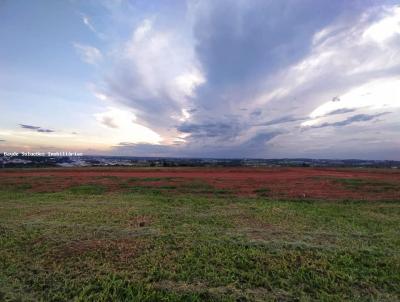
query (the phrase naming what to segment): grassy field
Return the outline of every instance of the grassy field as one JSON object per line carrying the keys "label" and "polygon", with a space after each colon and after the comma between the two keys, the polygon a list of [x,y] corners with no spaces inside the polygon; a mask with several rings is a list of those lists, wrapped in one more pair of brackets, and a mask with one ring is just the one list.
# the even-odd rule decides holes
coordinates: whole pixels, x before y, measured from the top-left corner
{"label": "grassy field", "polygon": [[[146,179],[121,181],[115,178],[115,182],[124,190],[111,191],[95,181],[70,187],[57,192],[33,192],[30,182],[0,185],[0,301],[400,301],[400,200],[380,201],[337,200],[331,201],[295,198],[280,199],[269,197],[267,188],[258,190],[256,196],[241,196],[226,190],[217,189],[204,182],[196,181],[177,188],[170,185],[155,187],[146,184]],[[340,183],[354,190],[365,185],[358,180],[347,180]]]}

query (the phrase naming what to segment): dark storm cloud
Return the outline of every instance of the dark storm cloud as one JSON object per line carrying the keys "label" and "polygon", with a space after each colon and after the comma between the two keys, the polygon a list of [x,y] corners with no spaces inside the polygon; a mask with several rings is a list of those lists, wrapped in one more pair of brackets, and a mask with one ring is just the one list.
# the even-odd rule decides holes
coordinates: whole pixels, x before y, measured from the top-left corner
{"label": "dark storm cloud", "polygon": [[50,133],[55,132],[54,130],[42,128],[38,126],[29,125],[25,124],[19,124],[20,127],[26,129],[33,130],[31,131],[36,131],[42,133]]}
{"label": "dark storm cloud", "polygon": [[108,116],[103,116],[102,118],[101,116],[100,122],[104,125],[111,128],[118,128],[118,126],[115,122],[113,118]]}
{"label": "dark storm cloud", "polygon": [[259,126],[266,126],[275,125],[279,124],[292,122],[301,121],[308,119],[307,117],[297,117],[289,115],[290,116],[286,116],[275,119],[264,123],[258,124],[256,125]]}
{"label": "dark storm cloud", "polygon": [[316,128],[331,127],[329,126],[336,127],[341,127],[349,125],[353,123],[359,122],[363,122],[372,120],[380,116],[385,115],[391,113],[389,112],[382,112],[384,113],[372,114],[371,115],[365,114],[360,114],[352,116],[342,121],[335,122],[329,123],[327,122],[320,125],[314,125],[310,127],[312,128]]}
{"label": "dark storm cloud", "polygon": [[135,143],[125,142],[120,142],[117,146],[117,147],[126,146],[130,146],[135,145]]}
{"label": "dark storm cloud", "polygon": [[[260,81],[272,75],[276,71],[295,63],[310,52],[312,35],[331,22],[343,12],[351,10],[354,5],[345,0],[331,1],[294,0],[284,1],[271,1],[257,0],[249,2],[220,0],[192,2],[194,49],[194,61],[189,54],[193,50],[181,49],[180,41],[173,38],[169,39],[169,35],[159,35],[160,30],[155,23],[143,30],[141,35],[135,35],[118,57],[114,73],[106,78],[107,90],[106,94],[116,101],[132,107],[137,115],[140,122],[159,129],[170,127],[177,122],[172,117],[180,114],[182,105],[170,88],[174,78],[182,73],[175,73],[176,69],[188,70],[196,61],[207,82],[198,87],[194,96],[190,100],[196,108],[212,109],[210,115],[220,117],[225,111],[232,111],[234,107],[260,89]],[[207,122],[194,110],[189,110],[193,123],[203,124]],[[261,117],[261,110],[253,110],[249,117]],[[172,46],[175,52],[169,52]]]}
{"label": "dark storm cloud", "polygon": [[351,108],[353,109],[347,108],[340,108],[342,109],[338,109],[330,112],[325,115],[326,116],[342,114],[354,112],[358,109]]}
{"label": "dark storm cloud", "polygon": [[[259,124],[256,125],[259,126],[265,126],[276,125],[293,122],[304,121],[308,119],[308,117],[299,117],[288,115],[289,116],[284,116],[267,122]],[[333,115],[336,115],[354,112],[358,109],[342,108],[342,109],[338,109],[330,112],[324,115],[325,117]]]}
{"label": "dark storm cloud", "polygon": [[[364,32],[370,25],[381,17],[382,10],[371,10],[372,6],[381,6],[382,2],[370,0],[338,1],[294,0],[277,1],[261,0],[248,1],[204,0],[190,2],[191,35],[189,43],[169,43],[169,32],[155,25],[141,32],[142,39],[130,41],[123,57],[119,55],[115,73],[106,79],[107,93],[112,100],[131,106],[140,123],[154,130],[171,143],[180,134],[187,134],[183,143],[167,146],[123,142],[114,148],[121,151],[182,156],[192,156],[196,155],[229,157],[256,154],[257,149],[264,157],[272,144],[265,143],[279,136],[277,146],[289,145],[293,154],[303,147],[302,138],[296,137],[296,129],[343,127],[354,123],[371,121],[383,114],[355,114],[358,109],[344,108],[331,111],[317,118],[354,114],[350,117],[343,116],[341,121],[329,122],[307,127],[299,127],[301,122],[309,119],[310,113],[326,102],[331,101],[333,96],[342,96],[354,88],[376,79],[398,74],[400,67],[382,68],[391,64],[381,63],[383,47],[365,38]],[[204,78],[200,85],[194,85],[193,93],[183,96],[175,84],[181,80],[190,82],[187,72],[193,68],[198,69]],[[387,52],[386,57],[397,63],[395,52]],[[397,44],[385,44],[385,49],[396,49]],[[338,104],[346,106],[345,97]],[[187,44],[189,56],[184,56],[186,49]],[[188,113],[182,118],[182,111]],[[179,28],[175,30],[184,35]],[[274,132],[277,128],[283,132]]]}
{"label": "dark storm cloud", "polygon": [[[268,111],[252,107],[249,114],[244,113],[249,109],[247,100],[265,89],[263,82],[277,72],[297,62],[309,54],[312,46],[312,39],[315,33],[341,15],[347,9],[355,7],[358,3],[350,4],[345,0],[326,2],[307,1],[269,1],[257,0],[250,3],[243,1],[201,1],[195,8],[195,19],[193,31],[196,44],[195,52],[207,82],[197,88],[194,100],[195,106],[204,110],[193,113],[190,124],[186,123],[177,127],[179,131],[191,134],[191,139],[209,137],[207,138],[233,139],[251,129],[252,119],[262,120],[264,115],[268,115]],[[256,126],[269,126],[305,120],[308,118],[290,115],[254,125]],[[241,116],[237,117],[232,121],[225,122],[226,116],[235,112],[240,112]],[[211,117],[214,123],[208,123]],[[356,14],[356,8],[352,13]]]}
{"label": "dark storm cloud", "polygon": [[184,123],[178,126],[177,129],[178,131],[191,134],[191,138],[219,138],[228,139],[236,137],[240,133],[241,129],[239,124],[233,121],[229,122],[219,122],[199,124],[189,123]]}
{"label": "dark storm cloud", "polygon": [[250,116],[252,117],[256,117],[261,116],[262,112],[262,110],[258,109],[254,110],[253,112],[251,112]]}
{"label": "dark storm cloud", "polygon": [[56,131],[49,129],[48,129],[37,129],[37,132],[46,133],[51,133]]}
{"label": "dark storm cloud", "polygon": [[256,156],[261,152],[265,152],[269,149],[267,143],[284,132],[280,131],[273,131],[269,132],[265,131],[254,135],[245,141],[228,145],[224,144],[207,144],[199,145],[196,140],[192,140],[184,145],[179,144],[171,145],[161,145],[142,143],[138,143],[122,142],[113,147],[113,154],[119,154],[145,156],[154,156],[167,157],[171,156],[194,157],[224,157],[237,158],[251,156]]}
{"label": "dark storm cloud", "polygon": [[19,124],[21,128],[33,130],[41,129],[39,128],[41,127],[29,125],[23,124]]}
{"label": "dark storm cloud", "polygon": [[262,148],[266,143],[274,138],[279,135],[283,133],[284,132],[279,131],[275,131],[273,132],[266,132],[257,134],[248,140],[243,144],[240,147],[246,150],[249,148]]}
{"label": "dark storm cloud", "polygon": [[257,0],[252,2],[241,1],[201,1],[198,7],[194,29],[194,36],[196,40],[196,53],[207,79],[207,84],[200,89],[201,102],[206,102],[208,107],[216,101],[225,88],[229,88],[239,83],[241,90],[254,89],[254,87],[246,87],[242,85],[256,86],[261,77],[270,76],[275,71],[283,68],[299,60],[309,53],[312,44],[311,39],[316,32],[343,13],[346,3],[348,11],[355,5],[343,0],[335,1],[271,1]]}

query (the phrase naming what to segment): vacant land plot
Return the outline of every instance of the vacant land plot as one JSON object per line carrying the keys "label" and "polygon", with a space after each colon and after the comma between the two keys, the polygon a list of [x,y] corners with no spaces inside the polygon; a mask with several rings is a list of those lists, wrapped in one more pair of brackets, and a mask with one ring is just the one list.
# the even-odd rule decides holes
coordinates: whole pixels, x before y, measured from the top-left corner
{"label": "vacant land plot", "polygon": [[0,300],[13,301],[308,301],[400,301],[400,172],[386,170],[314,169],[308,168],[288,169],[284,168],[268,169],[138,169],[67,169],[1,170],[0,175]]}
{"label": "vacant land plot", "polygon": [[109,192],[123,191],[128,188],[152,188],[172,191],[172,193],[197,193],[201,191],[205,192],[207,187],[213,191],[230,192],[240,196],[258,196],[261,192],[263,196],[333,200],[343,199],[366,200],[400,200],[400,171],[379,169],[338,169],[304,168],[212,168],[158,168],[137,169],[127,168],[81,168],[79,169],[48,169],[0,170],[0,186],[16,188],[16,187],[25,188],[30,192],[57,192],[83,185],[90,186],[94,184],[98,191],[100,187]]}

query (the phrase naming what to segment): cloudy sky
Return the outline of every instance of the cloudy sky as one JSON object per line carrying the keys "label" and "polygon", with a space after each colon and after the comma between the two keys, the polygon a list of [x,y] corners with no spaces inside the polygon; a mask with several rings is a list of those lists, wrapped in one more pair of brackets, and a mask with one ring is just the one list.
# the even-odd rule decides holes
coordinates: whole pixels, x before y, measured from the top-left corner
{"label": "cloudy sky", "polygon": [[346,0],[217,0],[160,1],[136,0],[0,0],[0,151],[74,151],[92,154],[152,156],[233,157],[281,158],[286,157],[400,159],[400,1]]}

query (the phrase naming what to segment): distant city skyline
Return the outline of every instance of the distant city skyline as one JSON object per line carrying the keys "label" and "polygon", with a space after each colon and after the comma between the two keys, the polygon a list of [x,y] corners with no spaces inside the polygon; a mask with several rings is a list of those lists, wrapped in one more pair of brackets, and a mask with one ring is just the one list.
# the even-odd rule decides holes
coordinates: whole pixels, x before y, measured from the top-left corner
{"label": "distant city skyline", "polygon": [[0,4],[0,152],[79,152],[85,154],[136,156],[240,158],[347,158],[400,160],[400,6],[398,1],[292,0],[279,1],[211,0],[166,1],[126,0],[33,0],[2,0]]}

